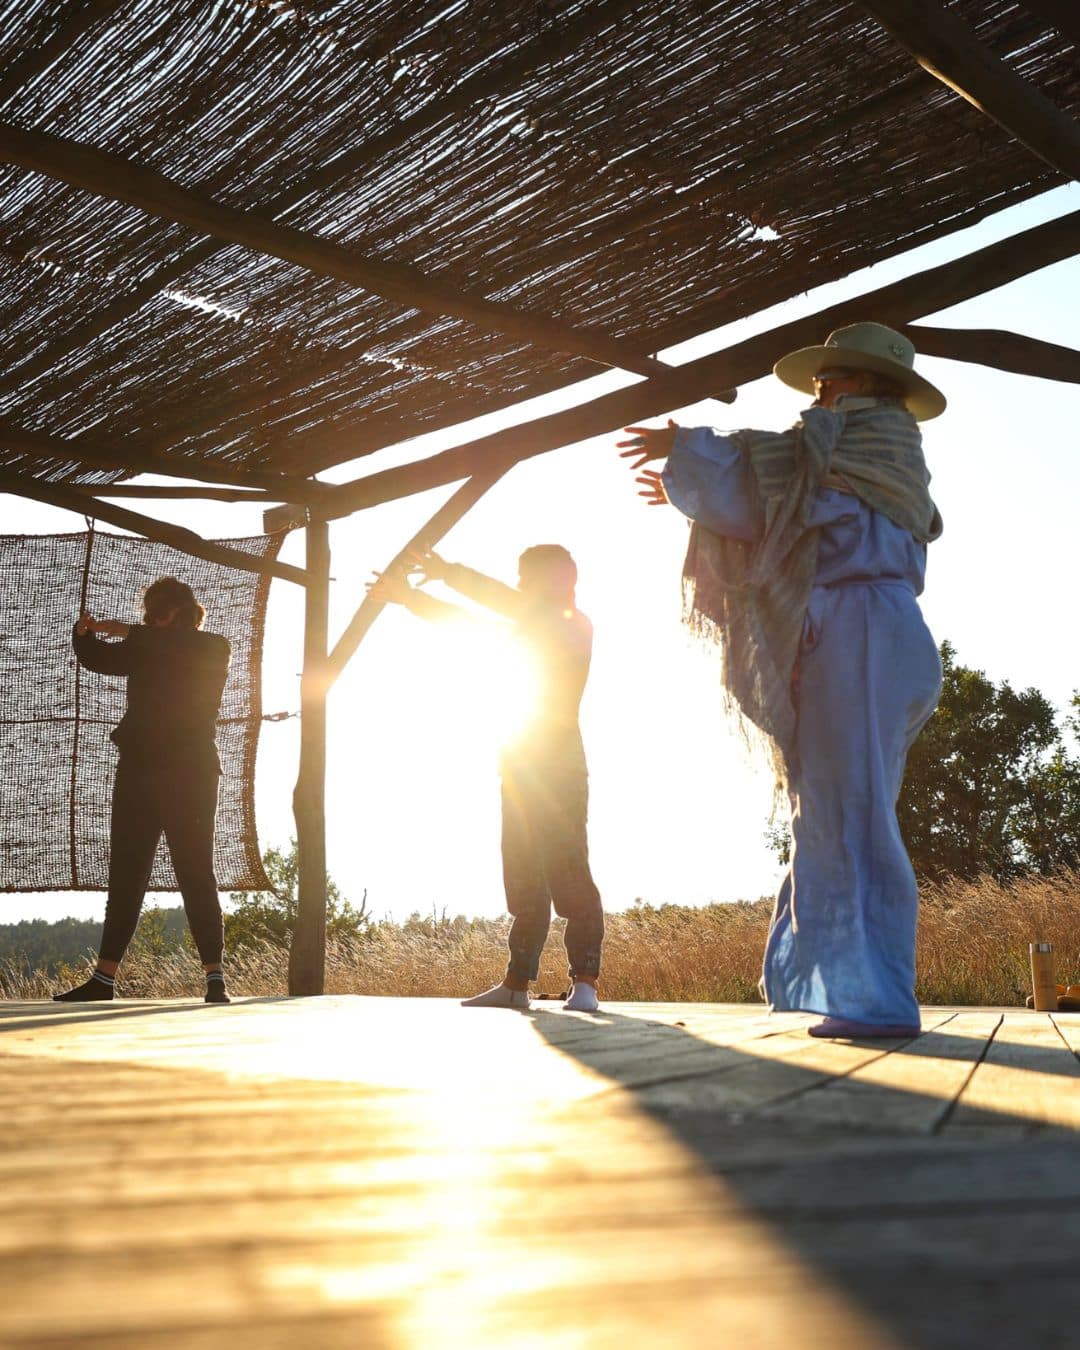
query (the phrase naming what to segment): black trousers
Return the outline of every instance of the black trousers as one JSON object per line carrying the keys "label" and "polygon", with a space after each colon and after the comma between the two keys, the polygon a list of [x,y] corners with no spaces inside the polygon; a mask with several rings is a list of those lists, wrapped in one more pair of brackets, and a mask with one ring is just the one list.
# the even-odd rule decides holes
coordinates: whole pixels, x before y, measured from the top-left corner
{"label": "black trousers", "polygon": [[553,908],[566,921],[565,938],[570,977],[599,975],[604,922],[601,900],[590,871],[587,841],[588,781],[584,766],[525,761],[504,762],[502,768],[502,860],[507,907],[514,920],[508,937],[509,955],[507,978],[519,983],[536,978]]}
{"label": "black trousers", "polygon": [[186,766],[174,768],[159,764],[147,765],[121,755],[113,789],[110,844],[109,891],[100,954],[104,960],[121,961],[135,931],[161,834],[165,835],[193,939],[204,964],[220,963],[223,950],[223,920],[213,868],[213,840],[219,776],[216,766]]}

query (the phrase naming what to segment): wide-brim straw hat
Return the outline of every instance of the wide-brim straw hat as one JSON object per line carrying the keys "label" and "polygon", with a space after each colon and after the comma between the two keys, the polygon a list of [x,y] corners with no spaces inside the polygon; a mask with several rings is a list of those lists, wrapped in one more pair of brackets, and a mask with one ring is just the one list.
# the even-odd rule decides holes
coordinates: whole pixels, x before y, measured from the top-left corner
{"label": "wide-brim straw hat", "polygon": [[774,365],[774,373],[782,382],[804,393],[814,394],[814,378],[821,370],[835,368],[872,371],[886,376],[903,390],[906,405],[917,420],[928,420],[941,414],[946,408],[946,399],[938,389],[914,370],[915,347],[900,333],[878,323],[862,322],[838,329],[829,334],[824,345],[802,348],[784,357]]}

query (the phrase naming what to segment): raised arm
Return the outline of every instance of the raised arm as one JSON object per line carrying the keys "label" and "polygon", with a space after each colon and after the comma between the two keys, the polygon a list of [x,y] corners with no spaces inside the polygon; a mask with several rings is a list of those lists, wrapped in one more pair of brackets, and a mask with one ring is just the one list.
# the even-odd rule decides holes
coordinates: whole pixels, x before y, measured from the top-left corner
{"label": "raised arm", "polygon": [[428,552],[416,557],[416,568],[434,580],[442,580],[453,589],[482,606],[508,618],[517,619],[521,616],[523,605],[520,592],[514,588],[462,564],[449,562],[434,552]]}
{"label": "raised arm", "polygon": [[437,599],[410,585],[403,575],[376,574],[376,579],[367,586],[371,597],[384,603],[400,604],[418,617],[434,622],[456,619],[467,620],[475,617],[460,607]]}
{"label": "raised arm", "polygon": [[[73,645],[77,659],[82,666],[97,673],[112,675],[129,675],[132,669],[132,650],[128,641],[130,626],[112,621],[97,621],[84,614],[74,626],[72,635]],[[98,638],[97,633],[123,638],[120,642],[112,643],[103,642]]]}
{"label": "raised arm", "polygon": [[637,480],[641,487],[640,494],[651,506],[668,502],[689,518],[715,533],[752,542],[760,537],[764,524],[764,510],[750,466],[733,439],[709,428],[682,428],[670,422],[668,428],[627,427],[635,439],[618,443],[625,448],[621,457],[637,461],[630,466],[637,470],[650,460],[666,460],[662,471],[644,470]]}

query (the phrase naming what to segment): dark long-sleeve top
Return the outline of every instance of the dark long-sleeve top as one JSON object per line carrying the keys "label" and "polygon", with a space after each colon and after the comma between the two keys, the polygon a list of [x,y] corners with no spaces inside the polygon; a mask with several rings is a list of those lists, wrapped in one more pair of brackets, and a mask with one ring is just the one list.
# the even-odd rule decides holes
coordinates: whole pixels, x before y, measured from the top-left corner
{"label": "dark long-sleeve top", "polygon": [[148,765],[183,766],[220,772],[215,739],[217,718],[230,660],[230,643],[222,636],[190,629],[148,627],[135,624],[122,642],[103,641],[93,634],[73,632],[73,643],[78,662],[91,672],[127,677],[127,710],[110,736],[124,757]]}

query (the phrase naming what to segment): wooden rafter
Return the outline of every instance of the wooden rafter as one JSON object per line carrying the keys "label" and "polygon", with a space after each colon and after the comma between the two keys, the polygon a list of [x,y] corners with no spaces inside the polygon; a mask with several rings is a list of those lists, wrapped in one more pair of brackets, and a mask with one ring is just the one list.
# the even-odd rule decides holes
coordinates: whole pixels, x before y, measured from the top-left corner
{"label": "wooden rafter", "polygon": [[332,277],[385,297],[407,309],[419,308],[434,314],[465,320],[485,331],[502,333],[531,345],[583,357],[604,365],[652,375],[667,368],[623,342],[591,329],[579,329],[452,286],[409,265],[379,261],[259,215],[229,207],[183,187],[159,173],[112,154],[54,136],[4,124],[0,126],[0,160],[41,173],[110,200],[124,202],[157,217],[294,264],[320,276]]}
{"label": "wooden rafter", "polygon": [[1033,377],[1080,384],[1080,351],[1008,331],[985,329],[968,330],[930,327],[918,324],[901,325],[897,327],[908,336],[921,354],[984,365],[1003,371]]}
{"label": "wooden rafter", "polygon": [[1048,98],[999,59],[974,33],[966,23],[935,0],[860,0],[861,6],[876,18],[915,58],[923,68],[981,110],[1042,159],[1069,179],[1080,179],[1080,123],[1056,107]]}
{"label": "wooden rafter", "polygon": [[[646,381],[567,410],[487,436],[419,461],[377,472],[331,489],[326,501],[314,510],[329,519],[510,464],[700,400],[718,383],[739,385],[766,375],[782,353],[821,341],[834,327],[868,319],[898,326],[941,310],[1080,252],[1080,215],[1077,211],[942,265],[770,331]],[[266,512],[264,522],[267,529],[289,528],[299,522],[287,506]]]}
{"label": "wooden rafter", "polygon": [[241,488],[187,486],[119,485],[78,485],[72,485],[74,490],[90,498],[123,499],[206,500],[229,503],[249,502],[255,504],[263,504],[285,500],[281,495]]}
{"label": "wooden rafter", "polygon": [[288,564],[261,559],[237,549],[208,540],[186,528],[152,518],[108,502],[90,501],[73,486],[48,482],[0,468],[0,492],[10,493],[56,507],[103,520],[136,534],[168,545],[184,553],[245,571],[267,575],[305,585],[308,579],[304,570]]}
{"label": "wooden rafter", "polygon": [[[314,193],[323,191],[399,148],[406,141],[471,108],[484,99],[507,93],[536,69],[564,58],[590,37],[616,23],[641,0],[612,0],[588,8],[573,21],[555,32],[549,28],[501,61],[493,62],[382,133],[341,154],[274,196],[264,207],[265,214],[278,218]],[[216,254],[223,246],[212,238],[189,245],[179,257],[160,268],[135,287],[117,296],[109,305],[0,378],[0,388],[9,389],[30,382],[131,315],[187,273]],[[11,73],[11,88],[17,88],[29,75],[16,66]],[[116,8],[117,0],[105,0],[95,8]]]}
{"label": "wooden rafter", "polygon": [[[625,239],[627,235],[646,229],[671,213],[736,190],[752,175],[758,175],[785,161],[801,149],[821,142],[822,130],[816,126],[790,139],[783,139],[744,164],[716,172],[683,193],[662,195],[651,201],[640,201],[598,227],[575,232],[571,242],[556,241],[543,255],[537,266],[546,267],[586,251]],[[266,408],[277,399],[304,388],[346,365],[351,356],[322,355],[275,382],[275,386],[238,394],[224,406],[213,408],[176,428],[164,430],[150,443],[153,450],[161,450],[226,423],[229,419]],[[909,106],[913,85],[926,79],[919,73],[897,87],[840,112],[828,125],[831,137]],[[717,390],[710,396],[725,402],[734,402],[734,390]],[[398,438],[389,432],[387,444],[408,434],[404,421]],[[389,150],[397,128],[386,134]]]}
{"label": "wooden rafter", "polygon": [[316,503],[327,490],[329,486],[310,480],[261,469],[235,468],[220,460],[172,458],[89,442],[82,437],[67,439],[29,431],[0,422],[0,449],[14,451],[27,458],[130,473],[152,473],[262,491],[276,500],[305,504]]}

